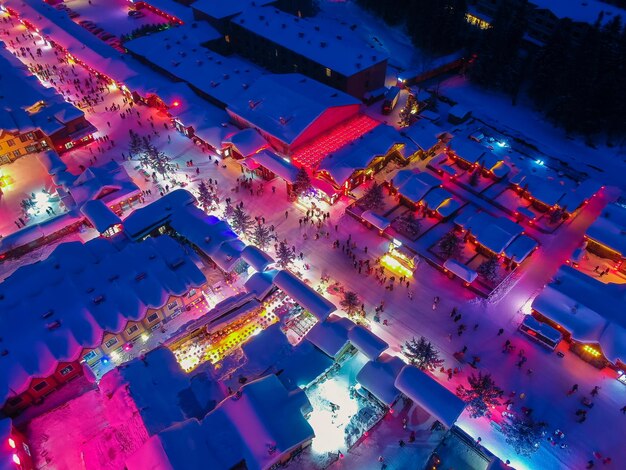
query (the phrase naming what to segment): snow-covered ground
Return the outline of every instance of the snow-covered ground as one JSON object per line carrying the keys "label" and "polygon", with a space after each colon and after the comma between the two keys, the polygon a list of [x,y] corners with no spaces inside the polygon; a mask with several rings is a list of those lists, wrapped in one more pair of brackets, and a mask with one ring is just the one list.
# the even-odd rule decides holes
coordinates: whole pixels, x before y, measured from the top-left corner
{"label": "snow-covered ground", "polygon": [[[514,410],[520,411],[521,406],[533,408],[535,418],[549,423],[549,433],[560,428],[565,434],[568,448],[553,447],[546,441],[532,458],[518,457],[486,419],[474,420],[464,415],[459,424],[474,437],[480,436],[484,445],[519,469],[582,468],[594,451],[610,456],[615,463],[626,461],[626,448],[620,444],[625,417],[618,410],[626,404],[623,385],[609,372],[596,370],[565,350],[563,359],[527,340],[516,332],[521,310],[544,285],[579,244],[583,234],[611,195],[604,194],[586,206],[576,218],[568,222],[554,234],[543,237],[541,248],[519,274],[508,290],[504,289],[492,302],[479,301],[465,288],[424,263],[420,264],[409,287],[415,296],[410,299],[405,288],[387,289],[353,268],[352,260],[331,244],[336,238],[343,242],[351,235],[357,258],[374,260],[385,252],[389,242],[343,213],[349,201],[342,199],[334,207],[324,207],[332,215],[325,225],[331,237],[315,239],[316,228],[309,226],[301,228],[297,220],[305,215],[306,207],[289,203],[282,182],[258,182],[269,188],[259,196],[235,190],[241,171],[237,162],[227,160],[217,165],[188,139],[170,128],[166,130],[167,116],[143,106],[135,106],[133,118],[121,119],[118,112],[104,110],[114,102],[123,106],[121,93],[113,91],[87,117],[116,144],[96,144],[70,152],[63,157],[72,171],[77,171],[79,165],[89,166],[95,154],[100,161],[114,158],[121,161],[121,152],[128,153],[128,129],[132,128],[142,135],[150,134],[155,145],[174,158],[181,176],[189,179],[192,191],[201,178],[219,180],[219,197],[231,197],[234,203],[241,201],[253,216],[264,216],[268,225],[275,225],[278,235],[301,250],[311,269],[303,272],[315,287],[323,274],[361,295],[370,319],[374,308],[384,299],[386,309],[380,318],[389,324],[373,323],[372,330],[390,344],[392,353],[400,354],[402,343],[413,336],[425,335],[440,349],[448,367],[460,367],[461,373],[449,381],[440,373],[436,377],[452,390],[475,370],[453,359],[453,353],[466,345],[469,356],[480,355],[479,370],[490,372],[506,393],[517,391]],[[535,122],[527,108],[507,106],[503,98],[479,91],[464,82],[450,81],[444,91],[474,109],[475,113],[529,135],[545,146],[546,152],[579,159],[602,157],[602,151],[592,151],[574,141],[565,139],[543,122]],[[85,461],[75,452],[53,468],[100,468],[113,468],[101,460],[101,439],[118,439],[117,430],[106,423],[92,422],[87,418],[73,426],[90,437]],[[365,440],[336,463],[336,469],[380,468],[376,454],[388,454],[396,438],[386,441],[374,431],[371,441]],[[53,445],[62,448],[64,434],[69,432],[59,414],[50,414],[35,422],[30,438],[41,457],[47,455]],[[351,4],[330,6],[331,1],[323,7],[326,15],[333,8],[351,8],[350,21],[369,25],[395,56],[412,60],[408,50],[400,51],[394,31],[389,37],[377,32],[385,30],[377,20],[360,15]],[[601,390],[585,423],[576,424],[574,413],[582,395],[588,395],[594,385],[601,385]],[[501,347],[506,338],[525,351],[529,359],[523,371],[515,367],[516,355],[503,355]],[[147,204],[159,196],[156,186],[139,175],[134,161],[124,163],[142,189],[151,189],[154,195],[146,199]],[[455,323],[448,317],[452,307],[458,307],[469,330],[457,337]],[[566,397],[565,393],[576,382],[581,388],[578,396]],[[141,433],[134,429],[127,432],[132,439],[127,448],[132,449]],[[616,164],[601,175],[619,177],[620,167]],[[434,295],[442,298],[436,310],[431,308]],[[56,64],[56,57],[48,55],[41,60]],[[85,409],[98,405],[85,398]],[[110,462],[119,462],[119,455],[110,455]],[[337,304],[341,298],[329,295],[330,300]],[[187,167],[183,162],[192,159],[194,167]],[[396,467],[389,468],[407,468],[401,459]],[[499,328],[506,330],[502,336],[496,336]],[[101,437],[92,431],[103,429]],[[397,454],[409,452],[403,447]],[[276,195],[269,189],[276,185]],[[525,372],[532,367],[532,376]]]}

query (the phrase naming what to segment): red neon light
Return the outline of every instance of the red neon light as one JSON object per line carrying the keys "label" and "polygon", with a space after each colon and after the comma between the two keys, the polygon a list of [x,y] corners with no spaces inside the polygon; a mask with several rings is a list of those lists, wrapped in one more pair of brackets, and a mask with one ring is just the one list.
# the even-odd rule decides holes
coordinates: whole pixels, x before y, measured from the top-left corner
{"label": "red neon light", "polygon": [[381,123],[365,115],[360,115],[336,127],[331,131],[323,134],[319,136],[311,142],[297,149],[292,158],[295,164],[310,169],[315,169],[325,157],[361,136],[374,128]]}

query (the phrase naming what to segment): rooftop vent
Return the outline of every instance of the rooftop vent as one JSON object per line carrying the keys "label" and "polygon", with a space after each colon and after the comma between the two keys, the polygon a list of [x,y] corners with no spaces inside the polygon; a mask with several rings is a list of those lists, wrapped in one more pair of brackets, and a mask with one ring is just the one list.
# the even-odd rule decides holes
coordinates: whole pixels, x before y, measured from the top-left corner
{"label": "rooftop vent", "polygon": [[101,303],[104,302],[105,298],[104,295],[100,295],[94,298],[93,299],[93,303],[96,304],[96,305]]}
{"label": "rooftop vent", "polygon": [[46,327],[49,331],[52,331],[59,328],[61,325],[61,321],[59,320],[57,320],[53,322],[47,324]]}
{"label": "rooftop vent", "polygon": [[92,287],[90,287],[86,289],[86,293],[90,293],[94,291],[96,289]]}
{"label": "rooftop vent", "polygon": [[282,23],[281,26],[282,29],[286,29],[287,27],[288,26],[284,23]]}
{"label": "rooftop vent", "polygon": [[135,276],[135,280],[137,281],[141,281],[141,280],[146,278],[147,274],[146,272],[141,272]]}
{"label": "rooftop vent", "polygon": [[51,308],[50,310],[49,310],[42,314],[42,318],[45,319],[46,319],[52,316],[54,312],[53,311]]}
{"label": "rooftop vent", "polygon": [[265,21],[265,16],[263,15],[259,15],[259,20],[263,21],[264,19]]}
{"label": "rooftop vent", "polygon": [[226,80],[227,78],[228,80],[230,76],[228,75],[230,74],[223,74],[223,78]]}
{"label": "rooftop vent", "polygon": [[176,269],[184,264],[185,264],[185,262],[184,258],[180,257],[173,261],[170,265],[171,269]]}
{"label": "rooftop vent", "polygon": [[112,275],[108,278],[109,282],[112,282],[118,279],[119,279],[119,275],[118,274],[114,274]]}
{"label": "rooftop vent", "polygon": [[6,349],[3,349],[0,353],[1,356],[7,356],[9,353],[10,352]]}
{"label": "rooftop vent", "polygon": [[152,253],[149,255],[149,259],[152,260],[153,260],[157,258],[157,255],[154,253]]}
{"label": "rooftop vent", "polygon": [[323,48],[327,47],[327,43],[323,41],[321,43],[320,41],[320,46]]}
{"label": "rooftop vent", "polygon": [[298,35],[299,38],[304,38],[305,35],[304,32],[299,32]]}
{"label": "rooftop vent", "polygon": [[336,37],[338,40],[342,40],[343,39],[341,35],[337,35]]}

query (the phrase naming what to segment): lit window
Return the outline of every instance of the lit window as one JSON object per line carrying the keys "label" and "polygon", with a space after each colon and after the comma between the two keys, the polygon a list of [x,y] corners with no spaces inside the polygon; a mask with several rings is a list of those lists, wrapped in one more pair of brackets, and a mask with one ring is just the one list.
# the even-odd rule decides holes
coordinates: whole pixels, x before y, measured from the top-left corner
{"label": "lit window", "polygon": [[126,330],[126,331],[129,335],[137,331],[140,328],[136,325],[133,325]]}
{"label": "lit window", "polygon": [[74,368],[73,367],[72,365],[69,365],[59,371],[61,376],[65,376],[72,372]]}
{"label": "lit window", "polygon": [[109,348],[113,346],[118,343],[118,339],[115,337],[114,337],[110,339],[105,343],[105,345],[108,349]]}
{"label": "lit window", "polygon": [[327,77],[331,77],[332,75],[332,70],[330,68],[326,68],[325,71]]}

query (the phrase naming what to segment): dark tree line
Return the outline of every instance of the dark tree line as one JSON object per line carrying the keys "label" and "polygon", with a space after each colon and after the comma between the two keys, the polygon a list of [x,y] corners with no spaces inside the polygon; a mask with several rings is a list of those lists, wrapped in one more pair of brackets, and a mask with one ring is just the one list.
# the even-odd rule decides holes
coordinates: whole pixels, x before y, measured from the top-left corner
{"label": "dark tree line", "polygon": [[[609,144],[626,133],[626,29],[620,17],[614,17],[607,21],[601,17],[580,34],[580,27],[576,31],[569,19],[561,19],[544,46],[531,46],[525,40],[528,10],[526,2],[502,2],[488,29],[482,31],[465,23],[466,0],[356,0],[361,6],[382,18],[390,25],[403,25],[415,46],[433,54],[444,54],[464,48],[468,57],[474,57],[468,71],[471,80],[482,86],[503,91],[511,95],[514,104],[521,93],[527,94],[539,110],[555,123],[570,132],[592,135],[601,132],[608,132]],[[608,2],[624,8],[626,0],[612,0]]]}

